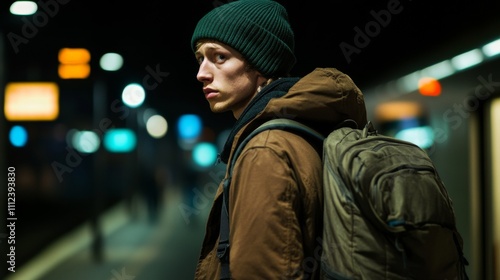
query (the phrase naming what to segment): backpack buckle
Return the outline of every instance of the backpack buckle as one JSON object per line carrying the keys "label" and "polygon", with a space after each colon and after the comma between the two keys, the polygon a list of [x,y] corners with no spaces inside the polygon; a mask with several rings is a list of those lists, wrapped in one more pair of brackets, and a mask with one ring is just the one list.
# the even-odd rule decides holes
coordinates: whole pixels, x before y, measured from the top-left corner
{"label": "backpack buckle", "polygon": [[221,262],[228,262],[229,258],[229,246],[230,248],[229,242],[225,241],[218,243],[217,252],[217,256]]}

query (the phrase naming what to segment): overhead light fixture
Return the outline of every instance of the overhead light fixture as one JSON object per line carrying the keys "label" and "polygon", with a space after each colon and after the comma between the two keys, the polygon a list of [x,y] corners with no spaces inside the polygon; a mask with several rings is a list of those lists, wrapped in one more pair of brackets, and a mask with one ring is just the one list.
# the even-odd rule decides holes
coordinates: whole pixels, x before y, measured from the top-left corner
{"label": "overhead light fixture", "polygon": [[455,69],[459,70],[463,70],[467,68],[469,68],[482,62],[483,61],[483,57],[481,51],[478,49],[474,49],[472,50],[456,56],[451,59],[451,62]]}
{"label": "overhead light fixture", "polygon": [[11,4],[10,9],[9,9],[11,14],[20,16],[27,15],[31,15],[35,13],[38,9],[38,7],[36,3],[32,1],[16,1]]}
{"label": "overhead light fixture", "polygon": [[482,50],[485,56],[490,57],[496,56],[496,55],[500,54],[500,39],[498,39],[494,41],[487,44],[482,47]]}

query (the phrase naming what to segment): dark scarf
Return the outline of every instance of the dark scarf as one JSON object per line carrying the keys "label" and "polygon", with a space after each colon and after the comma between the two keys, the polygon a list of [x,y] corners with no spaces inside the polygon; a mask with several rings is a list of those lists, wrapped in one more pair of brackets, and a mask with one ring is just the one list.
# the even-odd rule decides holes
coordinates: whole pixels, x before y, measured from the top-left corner
{"label": "dark scarf", "polygon": [[223,149],[219,157],[222,162],[227,163],[229,158],[232,144],[235,136],[241,128],[245,126],[249,122],[257,116],[267,105],[269,101],[273,98],[277,98],[281,97],[286,94],[291,87],[300,79],[298,78],[282,78],[274,81],[265,87],[253,98],[249,104],[242,113],[240,117],[236,122],[231,131],[227,139]]}

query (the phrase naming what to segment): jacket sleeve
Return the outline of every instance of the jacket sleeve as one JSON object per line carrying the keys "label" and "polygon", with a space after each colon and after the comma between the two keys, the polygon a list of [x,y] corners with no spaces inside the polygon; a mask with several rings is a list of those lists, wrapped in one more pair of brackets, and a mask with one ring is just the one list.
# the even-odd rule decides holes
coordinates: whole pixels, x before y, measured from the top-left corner
{"label": "jacket sleeve", "polygon": [[231,276],[235,279],[287,279],[300,278],[304,255],[302,244],[300,210],[302,206],[299,188],[296,178],[287,158],[269,147],[262,146],[249,148],[243,153],[235,166],[230,193],[230,266]]}

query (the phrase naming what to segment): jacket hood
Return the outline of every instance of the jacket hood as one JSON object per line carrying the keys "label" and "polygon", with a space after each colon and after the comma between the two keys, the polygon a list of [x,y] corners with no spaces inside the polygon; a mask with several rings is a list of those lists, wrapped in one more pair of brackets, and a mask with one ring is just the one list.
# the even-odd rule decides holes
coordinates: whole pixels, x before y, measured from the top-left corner
{"label": "jacket hood", "polygon": [[363,128],[367,122],[367,117],[365,104],[363,95],[361,91],[355,84],[349,76],[334,68],[316,68],[316,69],[295,83],[283,97],[271,99],[260,115],[256,119],[288,118],[298,121],[310,126],[326,136],[342,121],[348,119],[352,119],[357,123],[359,128]]}
{"label": "jacket hood", "polygon": [[[268,120],[278,118],[293,119],[311,127],[326,137],[330,132],[344,120],[353,119],[361,129],[367,122],[365,103],[362,93],[349,76],[334,68],[316,68],[314,71],[300,79],[296,78],[284,78],[272,83],[264,89],[262,95],[267,97],[260,107],[255,101],[242,114],[243,118],[238,120],[232,131],[220,156],[220,160],[227,163],[231,151],[235,149],[241,140],[259,125]],[[265,98],[257,98],[259,102]],[[251,114],[252,110],[257,112]]]}

